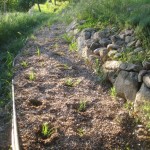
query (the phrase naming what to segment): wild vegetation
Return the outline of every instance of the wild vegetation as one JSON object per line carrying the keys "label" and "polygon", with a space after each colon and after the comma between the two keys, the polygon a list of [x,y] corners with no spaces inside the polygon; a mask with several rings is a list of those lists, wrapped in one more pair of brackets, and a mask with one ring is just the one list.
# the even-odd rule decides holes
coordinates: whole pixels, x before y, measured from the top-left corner
{"label": "wild vegetation", "polygon": [[[125,62],[141,62],[145,60],[150,61],[150,0],[85,0],[53,0],[49,1],[45,0],[34,0],[36,1],[28,0],[10,0],[6,1],[4,0],[0,0],[0,67],[1,72],[0,77],[0,107],[3,107],[10,102],[11,98],[11,80],[14,72],[16,68],[12,67],[15,56],[19,53],[21,49],[26,43],[28,39],[34,39],[36,38],[33,33],[35,30],[45,25],[49,27],[56,21],[62,21],[69,24],[72,20],[87,20],[84,24],[77,26],[80,31],[85,28],[95,27],[93,28],[103,29],[107,27],[116,28],[120,30],[127,28],[134,28],[137,37],[142,41],[142,45],[146,50],[144,54],[139,54],[134,57],[130,57],[129,53],[133,50],[130,49],[122,54],[122,55],[118,60]],[[73,41],[73,37],[71,37],[66,34],[65,33],[62,37],[66,42],[69,46],[69,50],[73,52],[77,50],[77,43]],[[98,58],[95,62],[95,71],[98,76],[100,81],[103,82],[106,78],[103,72],[99,66]],[[81,80],[75,80],[69,77],[64,82],[65,87],[73,88],[79,84],[80,84]],[[48,124],[46,123],[42,125],[42,132],[43,136],[47,137],[53,133],[53,129],[49,128]],[[149,113],[150,111],[150,104],[146,104],[141,108],[143,111],[145,123],[150,117]],[[80,113],[86,111],[87,107],[87,103],[84,101],[80,101],[79,106],[77,109]],[[37,75],[32,71],[27,75],[28,81],[35,81]],[[110,90],[110,94],[115,100],[116,96],[116,90],[113,86]],[[81,138],[84,134],[84,129],[78,127],[77,132]],[[62,64],[56,67],[68,70],[71,68],[66,64]],[[24,69],[28,67],[28,62],[22,60],[21,65]],[[42,52],[38,46],[36,49],[36,54],[39,58]],[[130,103],[127,102],[125,107],[131,111],[133,107]],[[150,122],[146,122],[146,126],[150,129]],[[54,48],[57,49],[58,46],[56,42]],[[57,52],[58,55],[62,55],[61,53]]]}

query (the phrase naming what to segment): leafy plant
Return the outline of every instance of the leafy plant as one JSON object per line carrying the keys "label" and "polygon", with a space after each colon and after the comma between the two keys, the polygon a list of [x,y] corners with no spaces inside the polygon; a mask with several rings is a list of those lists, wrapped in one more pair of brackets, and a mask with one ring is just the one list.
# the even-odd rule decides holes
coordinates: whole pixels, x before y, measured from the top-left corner
{"label": "leafy plant", "polygon": [[21,64],[25,69],[28,65],[29,64],[25,61],[22,61]]}
{"label": "leafy plant", "polygon": [[36,51],[37,50],[36,52],[39,57],[41,53],[39,48],[37,47]]}
{"label": "leafy plant", "polygon": [[80,101],[78,111],[83,112],[86,110],[86,101]]}
{"label": "leafy plant", "polygon": [[62,37],[66,43],[71,44],[71,43],[73,39],[73,37],[68,35],[67,32],[65,35],[64,33]]}
{"label": "leafy plant", "polygon": [[77,134],[81,137],[83,137],[84,133],[84,132],[83,128],[79,128],[78,130],[77,128]]}
{"label": "leafy plant", "polygon": [[68,86],[73,87],[74,85],[73,79],[69,78],[65,81],[65,85]]}
{"label": "leafy plant", "polygon": [[42,125],[42,135],[46,137],[48,137],[52,135],[55,131],[55,129],[54,128],[50,128],[48,123],[47,122],[43,124]]}
{"label": "leafy plant", "polygon": [[35,74],[32,70],[29,74],[29,79],[30,81],[34,81],[36,78]]}
{"label": "leafy plant", "polygon": [[115,87],[113,86],[110,90],[110,94],[112,98],[116,98],[117,94]]}
{"label": "leafy plant", "polygon": [[69,44],[69,50],[72,51],[77,51],[77,42],[71,42],[73,43]]}

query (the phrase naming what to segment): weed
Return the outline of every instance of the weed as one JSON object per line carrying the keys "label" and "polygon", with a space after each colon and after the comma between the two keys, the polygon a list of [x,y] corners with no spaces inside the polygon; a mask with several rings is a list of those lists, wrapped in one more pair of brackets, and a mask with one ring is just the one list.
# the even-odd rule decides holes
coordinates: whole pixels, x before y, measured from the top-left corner
{"label": "weed", "polygon": [[77,134],[81,137],[83,137],[84,133],[84,132],[83,128],[79,128],[78,130],[77,128]]}
{"label": "weed", "polygon": [[77,51],[77,42],[71,42],[73,43],[69,44],[69,50],[72,51]]}
{"label": "weed", "polygon": [[84,112],[86,109],[86,101],[80,101],[78,111],[80,112]]}
{"label": "weed", "polygon": [[31,34],[30,39],[32,40],[36,40],[36,36],[33,34]]}
{"label": "weed", "polygon": [[32,70],[29,74],[29,79],[30,81],[34,81],[36,78],[35,74]]}
{"label": "weed", "polygon": [[124,105],[125,108],[130,111],[131,110],[133,110],[134,106],[133,107],[133,102],[129,101],[127,101]]}
{"label": "weed", "polygon": [[39,48],[37,46],[36,50],[38,50],[36,52],[39,57],[41,53]]}
{"label": "weed", "polygon": [[65,83],[65,86],[73,87],[74,85],[73,79],[69,78],[65,81],[64,85]]}
{"label": "weed", "polygon": [[115,87],[113,86],[110,90],[110,94],[112,98],[116,98],[117,94]]}
{"label": "weed", "polygon": [[71,44],[71,43],[73,39],[73,38],[74,37],[70,36],[66,33],[67,34],[63,34],[62,37],[66,43]]}
{"label": "weed", "polygon": [[21,63],[22,67],[26,68],[28,65],[29,64],[25,61],[22,61]]}
{"label": "weed", "polygon": [[43,123],[42,126],[42,134],[44,137],[48,137],[52,135],[55,131],[55,129],[54,128],[50,128],[48,123],[46,122],[47,123]]}

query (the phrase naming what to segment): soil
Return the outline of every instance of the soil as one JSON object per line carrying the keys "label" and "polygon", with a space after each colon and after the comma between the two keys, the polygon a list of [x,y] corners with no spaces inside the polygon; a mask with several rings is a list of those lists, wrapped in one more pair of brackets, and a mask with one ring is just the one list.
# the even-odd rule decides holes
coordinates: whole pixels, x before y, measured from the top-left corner
{"label": "soil", "polygon": [[[17,57],[15,61],[15,68],[14,79],[16,108],[19,133],[20,147],[24,150],[51,150],[49,149],[58,150],[126,150],[130,149],[137,150],[146,150],[150,149],[149,135],[142,125],[137,125],[136,117],[123,107],[125,101],[119,98],[115,100],[111,98],[107,84],[103,85],[99,83],[98,78],[91,68],[86,65],[84,60],[79,57],[78,53],[69,51],[68,45],[62,37],[65,31],[65,25],[58,23],[50,27],[43,27],[36,32],[34,38],[30,38],[21,52]],[[23,61],[27,63],[27,66],[23,65]]]}

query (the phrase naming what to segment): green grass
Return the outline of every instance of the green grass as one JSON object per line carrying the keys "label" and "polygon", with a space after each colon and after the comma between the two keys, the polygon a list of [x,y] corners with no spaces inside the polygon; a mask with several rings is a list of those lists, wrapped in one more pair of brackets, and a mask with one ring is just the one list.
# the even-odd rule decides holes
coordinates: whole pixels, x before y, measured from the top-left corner
{"label": "green grass", "polygon": [[55,129],[54,128],[50,128],[47,122],[45,123],[43,123],[42,126],[42,131],[41,131],[43,136],[46,137],[48,137],[52,135],[55,131]]}
{"label": "green grass", "polygon": [[[4,15],[0,14],[0,65],[1,63],[0,68],[1,72],[0,77],[0,106],[5,106],[5,104],[11,100],[11,81],[13,73],[13,69],[12,66],[13,60],[18,53],[25,44],[28,39],[35,40],[36,40],[36,38],[33,34],[34,31],[38,28],[42,26],[46,26],[50,27],[53,23],[57,21],[59,18],[58,12],[61,12],[63,8],[67,6],[67,2],[63,3],[63,2],[56,6],[58,10],[54,13],[52,13],[48,12],[48,8],[42,8],[49,4],[43,5],[41,6],[42,10],[42,13],[37,12],[36,9],[33,12],[33,16],[28,13],[14,12],[16,13],[8,13]],[[27,65],[24,63],[22,63],[22,66],[24,67]],[[37,55],[40,55],[40,53],[37,49]]]}
{"label": "green grass", "polygon": [[113,86],[110,90],[110,94],[112,98],[116,98],[117,94],[115,87]]}
{"label": "green grass", "polygon": [[86,109],[86,105],[87,105],[86,101],[80,101],[78,109],[79,112],[84,112]]}

